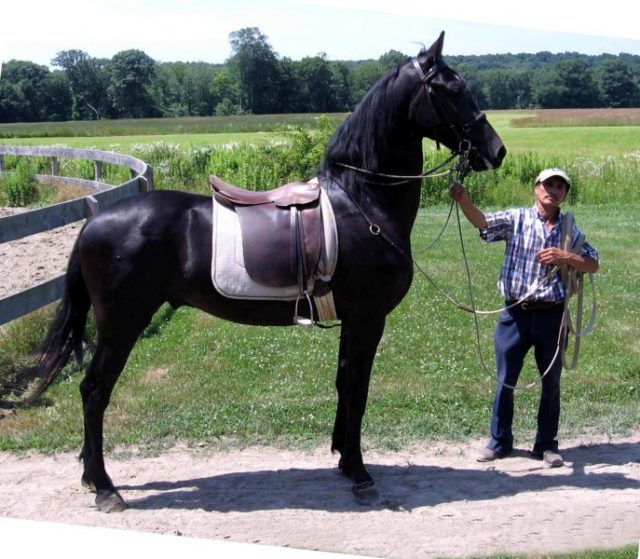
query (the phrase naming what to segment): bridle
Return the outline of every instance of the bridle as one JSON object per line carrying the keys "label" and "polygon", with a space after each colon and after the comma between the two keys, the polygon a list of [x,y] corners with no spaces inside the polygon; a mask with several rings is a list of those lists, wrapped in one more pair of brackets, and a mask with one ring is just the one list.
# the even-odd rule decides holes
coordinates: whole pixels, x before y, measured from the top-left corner
{"label": "bridle", "polygon": [[[457,138],[458,142],[466,141],[465,137],[472,128],[480,122],[486,121],[486,114],[481,111],[468,122],[460,122],[458,116],[458,112],[451,102],[447,99],[443,100],[435,94],[432,82],[442,69],[439,62],[436,60],[425,74],[417,58],[413,58],[412,62],[432,106],[434,110],[437,114],[441,122],[449,122],[449,128]],[[435,141],[439,149],[440,142],[437,136],[437,130],[434,126],[435,137]],[[452,116],[456,118],[449,118]]]}
{"label": "bridle", "polygon": [[[476,149],[466,137],[471,129],[479,123],[486,121],[486,114],[481,112],[468,121],[461,121],[458,112],[453,104],[447,99],[443,100],[437,95],[432,86],[432,81],[442,70],[441,64],[436,60],[425,74],[417,58],[413,58],[412,63],[418,74],[420,82],[423,86],[432,107],[441,122],[449,123],[449,128],[457,139],[459,145],[445,161],[417,175],[400,175],[377,172],[340,162],[333,162],[338,166],[355,171],[373,177],[388,179],[401,179],[395,182],[384,181],[385,185],[391,186],[403,184],[415,180],[442,176],[452,173],[452,168],[440,173],[435,173],[448,165],[456,158],[460,159],[454,170],[458,172],[458,180],[463,179],[470,170],[469,158],[470,152]],[[434,126],[434,140],[439,150],[441,144],[438,134],[437,127]]]}

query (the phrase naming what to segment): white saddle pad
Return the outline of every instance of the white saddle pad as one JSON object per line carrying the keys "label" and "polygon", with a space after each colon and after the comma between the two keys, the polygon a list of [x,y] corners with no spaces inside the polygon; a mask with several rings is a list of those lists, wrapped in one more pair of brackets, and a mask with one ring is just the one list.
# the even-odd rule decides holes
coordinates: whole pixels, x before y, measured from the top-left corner
{"label": "white saddle pad", "polygon": [[[211,271],[213,285],[219,293],[226,297],[238,299],[269,300],[287,300],[292,301],[298,298],[298,286],[276,287],[266,286],[256,282],[250,278],[245,268],[240,225],[236,211],[219,203],[213,198],[212,266]],[[328,272],[320,278],[313,278],[309,283],[310,292],[316,279],[327,281],[332,277],[337,262],[338,248],[337,230],[333,210],[325,191],[321,187],[320,198],[325,245],[321,258],[325,261],[322,269]]]}

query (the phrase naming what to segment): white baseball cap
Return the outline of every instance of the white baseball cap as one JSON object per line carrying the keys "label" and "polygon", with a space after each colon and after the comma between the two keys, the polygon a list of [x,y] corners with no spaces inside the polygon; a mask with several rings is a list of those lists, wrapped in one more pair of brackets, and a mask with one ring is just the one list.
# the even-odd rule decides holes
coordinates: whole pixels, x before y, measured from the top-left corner
{"label": "white baseball cap", "polygon": [[567,174],[563,171],[557,168],[550,168],[544,170],[540,172],[536,179],[534,184],[536,185],[548,179],[548,178],[556,176],[564,180],[567,185],[568,189],[571,188],[571,180]]}

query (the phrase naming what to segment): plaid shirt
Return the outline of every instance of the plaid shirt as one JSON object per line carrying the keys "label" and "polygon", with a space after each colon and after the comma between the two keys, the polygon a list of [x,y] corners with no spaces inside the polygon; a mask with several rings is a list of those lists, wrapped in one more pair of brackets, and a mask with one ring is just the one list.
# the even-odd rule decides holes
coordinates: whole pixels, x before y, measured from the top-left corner
{"label": "plaid shirt", "polygon": [[[536,257],[537,253],[544,248],[561,246],[561,227],[562,213],[551,230],[547,230],[543,219],[535,205],[533,207],[486,213],[485,217],[489,226],[479,232],[481,237],[485,242],[506,241],[505,256],[498,282],[498,288],[507,301],[518,300],[525,297],[534,284],[542,280],[553,267],[541,264]],[[555,274],[528,297],[529,301],[560,302],[565,298],[565,288],[559,274]],[[581,250],[580,254],[598,261],[599,257],[595,248],[585,242]],[[572,233],[572,246],[576,246],[580,233],[574,222]]]}

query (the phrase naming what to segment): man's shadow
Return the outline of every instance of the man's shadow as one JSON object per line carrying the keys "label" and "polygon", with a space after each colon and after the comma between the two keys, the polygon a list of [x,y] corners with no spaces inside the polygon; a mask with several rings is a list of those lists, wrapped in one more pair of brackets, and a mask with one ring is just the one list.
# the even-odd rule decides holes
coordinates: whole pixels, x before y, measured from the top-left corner
{"label": "man's shadow", "polygon": [[[373,507],[384,508],[389,501],[406,510],[458,501],[489,500],[530,491],[543,491],[560,487],[573,487],[593,490],[618,489],[640,489],[640,477],[631,478],[623,472],[597,471],[611,467],[640,462],[640,443],[610,443],[563,449],[562,453],[567,466],[550,471],[539,461],[531,459],[531,467],[512,475],[499,469],[499,465],[464,469],[424,465],[367,465],[376,482],[382,498]],[[350,481],[339,473],[338,468],[318,468],[314,469],[284,468],[285,469],[230,473],[215,476],[167,482],[159,481],[119,487],[130,507],[140,509],[203,510],[213,512],[243,512],[290,509],[307,509],[331,512],[361,511],[365,512],[372,509],[357,504],[350,490]],[[127,499],[126,490],[154,492],[139,498]],[[524,455],[524,451],[516,451],[515,456]]]}

